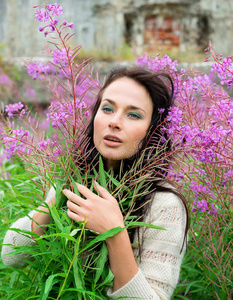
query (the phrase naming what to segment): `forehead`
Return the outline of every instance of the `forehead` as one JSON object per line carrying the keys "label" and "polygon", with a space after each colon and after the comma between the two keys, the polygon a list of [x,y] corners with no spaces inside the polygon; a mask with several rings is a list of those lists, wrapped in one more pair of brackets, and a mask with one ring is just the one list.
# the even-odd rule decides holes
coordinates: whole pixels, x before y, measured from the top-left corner
{"label": "forehead", "polygon": [[124,77],[118,79],[113,82],[105,89],[103,93],[102,100],[109,99],[115,101],[116,103],[120,103],[130,105],[135,105],[144,107],[148,106],[149,109],[152,109],[153,104],[150,96],[145,87],[134,80],[130,78]]}

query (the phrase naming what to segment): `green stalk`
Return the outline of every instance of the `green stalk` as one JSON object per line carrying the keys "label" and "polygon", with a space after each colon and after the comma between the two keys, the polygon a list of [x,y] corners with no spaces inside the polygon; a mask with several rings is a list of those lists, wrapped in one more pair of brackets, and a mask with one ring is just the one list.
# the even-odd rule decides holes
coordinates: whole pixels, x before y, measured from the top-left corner
{"label": "green stalk", "polygon": [[[58,297],[55,299],[57,300],[59,299],[64,289],[66,281],[67,281],[67,278],[69,274],[75,259],[78,253],[79,246],[78,248],[77,246],[72,260],[67,273],[65,278],[63,282],[63,284],[59,293]],[[83,223],[80,236],[79,237],[77,244],[78,246],[80,243],[80,241],[84,231],[84,229],[86,222],[86,217],[84,221],[83,222]]]}

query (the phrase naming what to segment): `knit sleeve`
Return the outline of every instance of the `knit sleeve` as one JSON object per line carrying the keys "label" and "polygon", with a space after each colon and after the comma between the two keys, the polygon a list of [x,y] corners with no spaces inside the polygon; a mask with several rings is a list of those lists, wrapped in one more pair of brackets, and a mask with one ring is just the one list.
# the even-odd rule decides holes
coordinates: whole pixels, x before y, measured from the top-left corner
{"label": "knit sleeve", "polygon": [[[9,245],[20,246],[26,246],[35,244],[35,242],[30,235],[21,234],[18,232],[12,230],[8,230],[4,238],[3,243],[1,254],[3,264],[14,267],[19,268],[25,267],[27,263],[26,264],[25,260],[30,260],[30,255],[26,253],[15,254],[9,255],[9,253],[14,252],[14,248]],[[26,216],[17,220],[16,222],[12,224],[10,228],[13,228],[22,230],[31,231],[32,221],[33,215],[37,211],[33,210]],[[53,188],[51,188],[48,193],[46,200],[46,202],[49,201],[54,194],[55,192]]]}
{"label": "knit sleeve", "polygon": [[[186,221],[186,215],[184,206],[182,202],[174,193],[157,192],[154,197],[150,212],[145,219],[146,222],[165,228],[167,230],[157,230],[149,228],[144,229],[140,229],[139,236],[139,243],[143,241],[142,248],[141,259],[137,259],[137,263],[139,268],[138,272],[128,283],[118,290],[114,292],[110,290],[108,293],[110,299],[116,299],[119,297],[124,300],[129,299],[126,297],[139,297],[136,299],[153,300],[158,300],[156,299],[166,300],[170,299],[175,288],[178,282],[180,269],[184,253],[184,248],[181,253],[184,236]],[[134,249],[135,258],[137,258],[138,249]],[[135,238],[135,242],[138,242],[137,238]]]}

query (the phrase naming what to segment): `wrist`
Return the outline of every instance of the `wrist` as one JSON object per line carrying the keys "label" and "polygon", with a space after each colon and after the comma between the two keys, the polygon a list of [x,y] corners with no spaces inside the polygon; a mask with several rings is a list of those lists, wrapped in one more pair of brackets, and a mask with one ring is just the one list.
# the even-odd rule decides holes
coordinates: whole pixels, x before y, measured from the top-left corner
{"label": "wrist", "polygon": [[117,244],[128,242],[131,244],[130,241],[128,233],[126,227],[124,230],[119,232],[113,236],[106,239],[105,241],[108,247],[114,246],[113,247]]}

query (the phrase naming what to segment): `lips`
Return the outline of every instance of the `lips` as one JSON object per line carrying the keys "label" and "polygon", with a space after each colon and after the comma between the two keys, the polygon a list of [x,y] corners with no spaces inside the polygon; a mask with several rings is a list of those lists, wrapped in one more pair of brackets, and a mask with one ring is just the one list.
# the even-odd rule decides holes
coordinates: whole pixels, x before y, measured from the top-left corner
{"label": "lips", "polygon": [[118,147],[122,145],[122,140],[118,137],[114,135],[105,135],[103,139],[104,144],[108,147],[113,148],[114,148]]}
{"label": "lips", "polygon": [[116,136],[114,135],[105,135],[104,138],[104,140],[110,141],[111,142],[122,143],[122,140]]}

